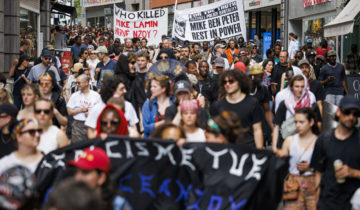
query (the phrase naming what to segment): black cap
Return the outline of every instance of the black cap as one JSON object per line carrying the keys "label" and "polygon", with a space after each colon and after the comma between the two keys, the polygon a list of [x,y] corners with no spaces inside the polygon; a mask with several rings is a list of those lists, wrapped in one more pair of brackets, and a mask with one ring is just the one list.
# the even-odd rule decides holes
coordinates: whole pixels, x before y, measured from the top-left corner
{"label": "black cap", "polygon": [[16,117],[18,113],[18,110],[16,106],[12,104],[8,103],[3,103],[5,104],[0,105],[0,114],[1,114],[5,113],[13,117],[13,118],[17,118]]}
{"label": "black cap", "polygon": [[316,53],[313,51],[309,51],[308,53],[307,51],[306,57],[312,56],[316,56]]}
{"label": "black cap", "polygon": [[355,109],[360,110],[360,105],[358,100],[353,96],[344,96],[341,101],[339,107],[343,109]]}

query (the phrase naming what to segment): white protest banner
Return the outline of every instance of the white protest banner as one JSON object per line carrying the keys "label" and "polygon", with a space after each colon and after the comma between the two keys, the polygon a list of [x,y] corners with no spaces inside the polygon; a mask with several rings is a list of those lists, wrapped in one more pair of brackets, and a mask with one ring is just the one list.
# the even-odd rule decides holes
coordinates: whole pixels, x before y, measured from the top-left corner
{"label": "white protest banner", "polygon": [[238,36],[243,36],[246,40],[246,30],[243,6],[243,0],[223,0],[218,2],[203,6],[184,10],[176,10],[174,16],[173,30],[172,35],[182,40],[187,40],[191,42],[207,41],[211,41],[218,37],[223,39]]}
{"label": "white protest banner", "polygon": [[160,43],[162,35],[167,35],[168,27],[168,9],[166,8],[150,10],[145,10],[133,12],[126,11],[114,5],[114,38],[120,38],[123,42],[126,37],[132,38],[137,37],[141,39],[145,37],[148,41],[148,45],[156,45]]}

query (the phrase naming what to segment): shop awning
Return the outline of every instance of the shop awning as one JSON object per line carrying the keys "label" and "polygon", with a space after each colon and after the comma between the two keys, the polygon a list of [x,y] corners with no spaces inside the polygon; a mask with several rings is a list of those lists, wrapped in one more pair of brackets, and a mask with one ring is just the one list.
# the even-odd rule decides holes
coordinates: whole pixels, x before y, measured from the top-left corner
{"label": "shop awning", "polygon": [[324,26],[324,35],[325,37],[329,37],[343,35],[354,32],[353,31],[354,23],[356,17],[360,11],[360,4],[358,0],[350,0],[350,1],[344,8],[337,16],[336,18],[329,23]]}
{"label": "shop awning", "polygon": [[76,18],[77,16],[76,8],[74,7],[69,6],[58,3],[53,3],[55,4],[52,4],[51,12],[53,13],[57,13],[53,11],[58,11],[58,14],[59,13],[63,13],[71,15],[72,18]]}

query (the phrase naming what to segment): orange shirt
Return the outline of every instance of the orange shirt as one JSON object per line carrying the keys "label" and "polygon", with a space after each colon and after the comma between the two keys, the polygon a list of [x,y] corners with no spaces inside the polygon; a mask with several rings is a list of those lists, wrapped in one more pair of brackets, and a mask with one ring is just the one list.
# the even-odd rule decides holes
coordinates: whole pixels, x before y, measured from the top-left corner
{"label": "orange shirt", "polygon": [[[225,51],[225,53],[227,57],[229,64],[230,64],[230,66],[233,61],[233,54],[231,52],[230,48],[227,48]],[[239,53],[239,50],[235,48],[234,54],[235,53]]]}

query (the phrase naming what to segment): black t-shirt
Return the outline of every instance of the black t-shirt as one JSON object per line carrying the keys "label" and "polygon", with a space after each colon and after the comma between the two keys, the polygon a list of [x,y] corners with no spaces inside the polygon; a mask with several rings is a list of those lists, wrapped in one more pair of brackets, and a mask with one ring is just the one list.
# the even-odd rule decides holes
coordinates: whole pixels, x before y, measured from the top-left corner
{"label": "black t-shirt", "polygon": [[211,112],[210,112],[212,117],[219,115],[223,111],[230,111],[235,112],[238,116],[241,122],[243,128],[248,128],[248,130],[245,134],[244,138],[246,143],[247,144],[255,146],[253,131],[253,124],[260,122],[264,118],[264,114],[258,101],[255,97],[251,96],[246,96],[242,101],[236,104],[232,104],[228,102],[225,98],[215,103],[211,108]]}
{"label": "black t-shirt", "polygon": [[343,141],[336,139],[334,133],[334,129],[321,134],[317,139],[311,161],[311,167],[322,173],[320,196],[317,208],[319,210],[350,210],[351,208],[350,200],[356,189],[360,187],[360,179],[350,178],[346,178],[345,183],[339,184],[336,180],[334,169],[334,161],[338,159],[351,168],[360,170],[360,143],[358,130],[355,130],[352,135]]}
{"label": "black t-shirt", "polygon": [[199,88],[201,93],[210,103],[211,104],[216,101],[218,97],[219,87],[217,81],[209,77],[205,80],[199,80]]}
{"label": "black t-shirt", "polygon": [[26,78],[30,71],[30,69],[28,68],[23,69],[25,70],[19,70],[17,67],[14,72],[14,77],[13,75],[14,81],[13,95],[21,95],[21,89],[26,85],[26,81],[22,78],[21,77],[22,74],[25,74]]}
{"label": "black t-shirt", "polygon": [[320,82],[321,81],[315,80],[309,80],[310,90],[315,96],[316,100],[317,101],[321,101],[325,100],[325,95],[324,90]]}
{"label": "black t-shirt", "polygon": [[11,153],[16,150],[15,141],[16,140],[11,139],[10,134],[7,135],[5,134],[0,133],[0,159],[6,155],[10,154]]}
{"label": "black t-shirt", "polygon": [[[167,108],[166,107],[165,114],[165,119],[168,121],[172,121],[177,113],[177,107],[176,105],[172,105]],[[206,111],[206,110],[201,107],[200,106],[200,111],[199,115],[200,121],[200,127],[202,128],[206,128],[207,123],[208,119],[208,115]]]}
{"label": "black t-shirt", "polygon": [[286,66],[284,66],[279,63],[275,65],[274,70],[271,76],[271,82],[277,83],[276,89],[276,93],[279,92],[281,85],[281,79],[282,75],[286,70],[288,68],[287,64]]}
{"label": "black t-shirt", "polygon": [[262,85],[257,85],[255,89],[253,88],[252,92],[254,95],[252,96],[256,97],[261,105],[265,103],[270,103],[268,102],[272,100],[272,97],[270,93],[268,88],[266,86]]}

